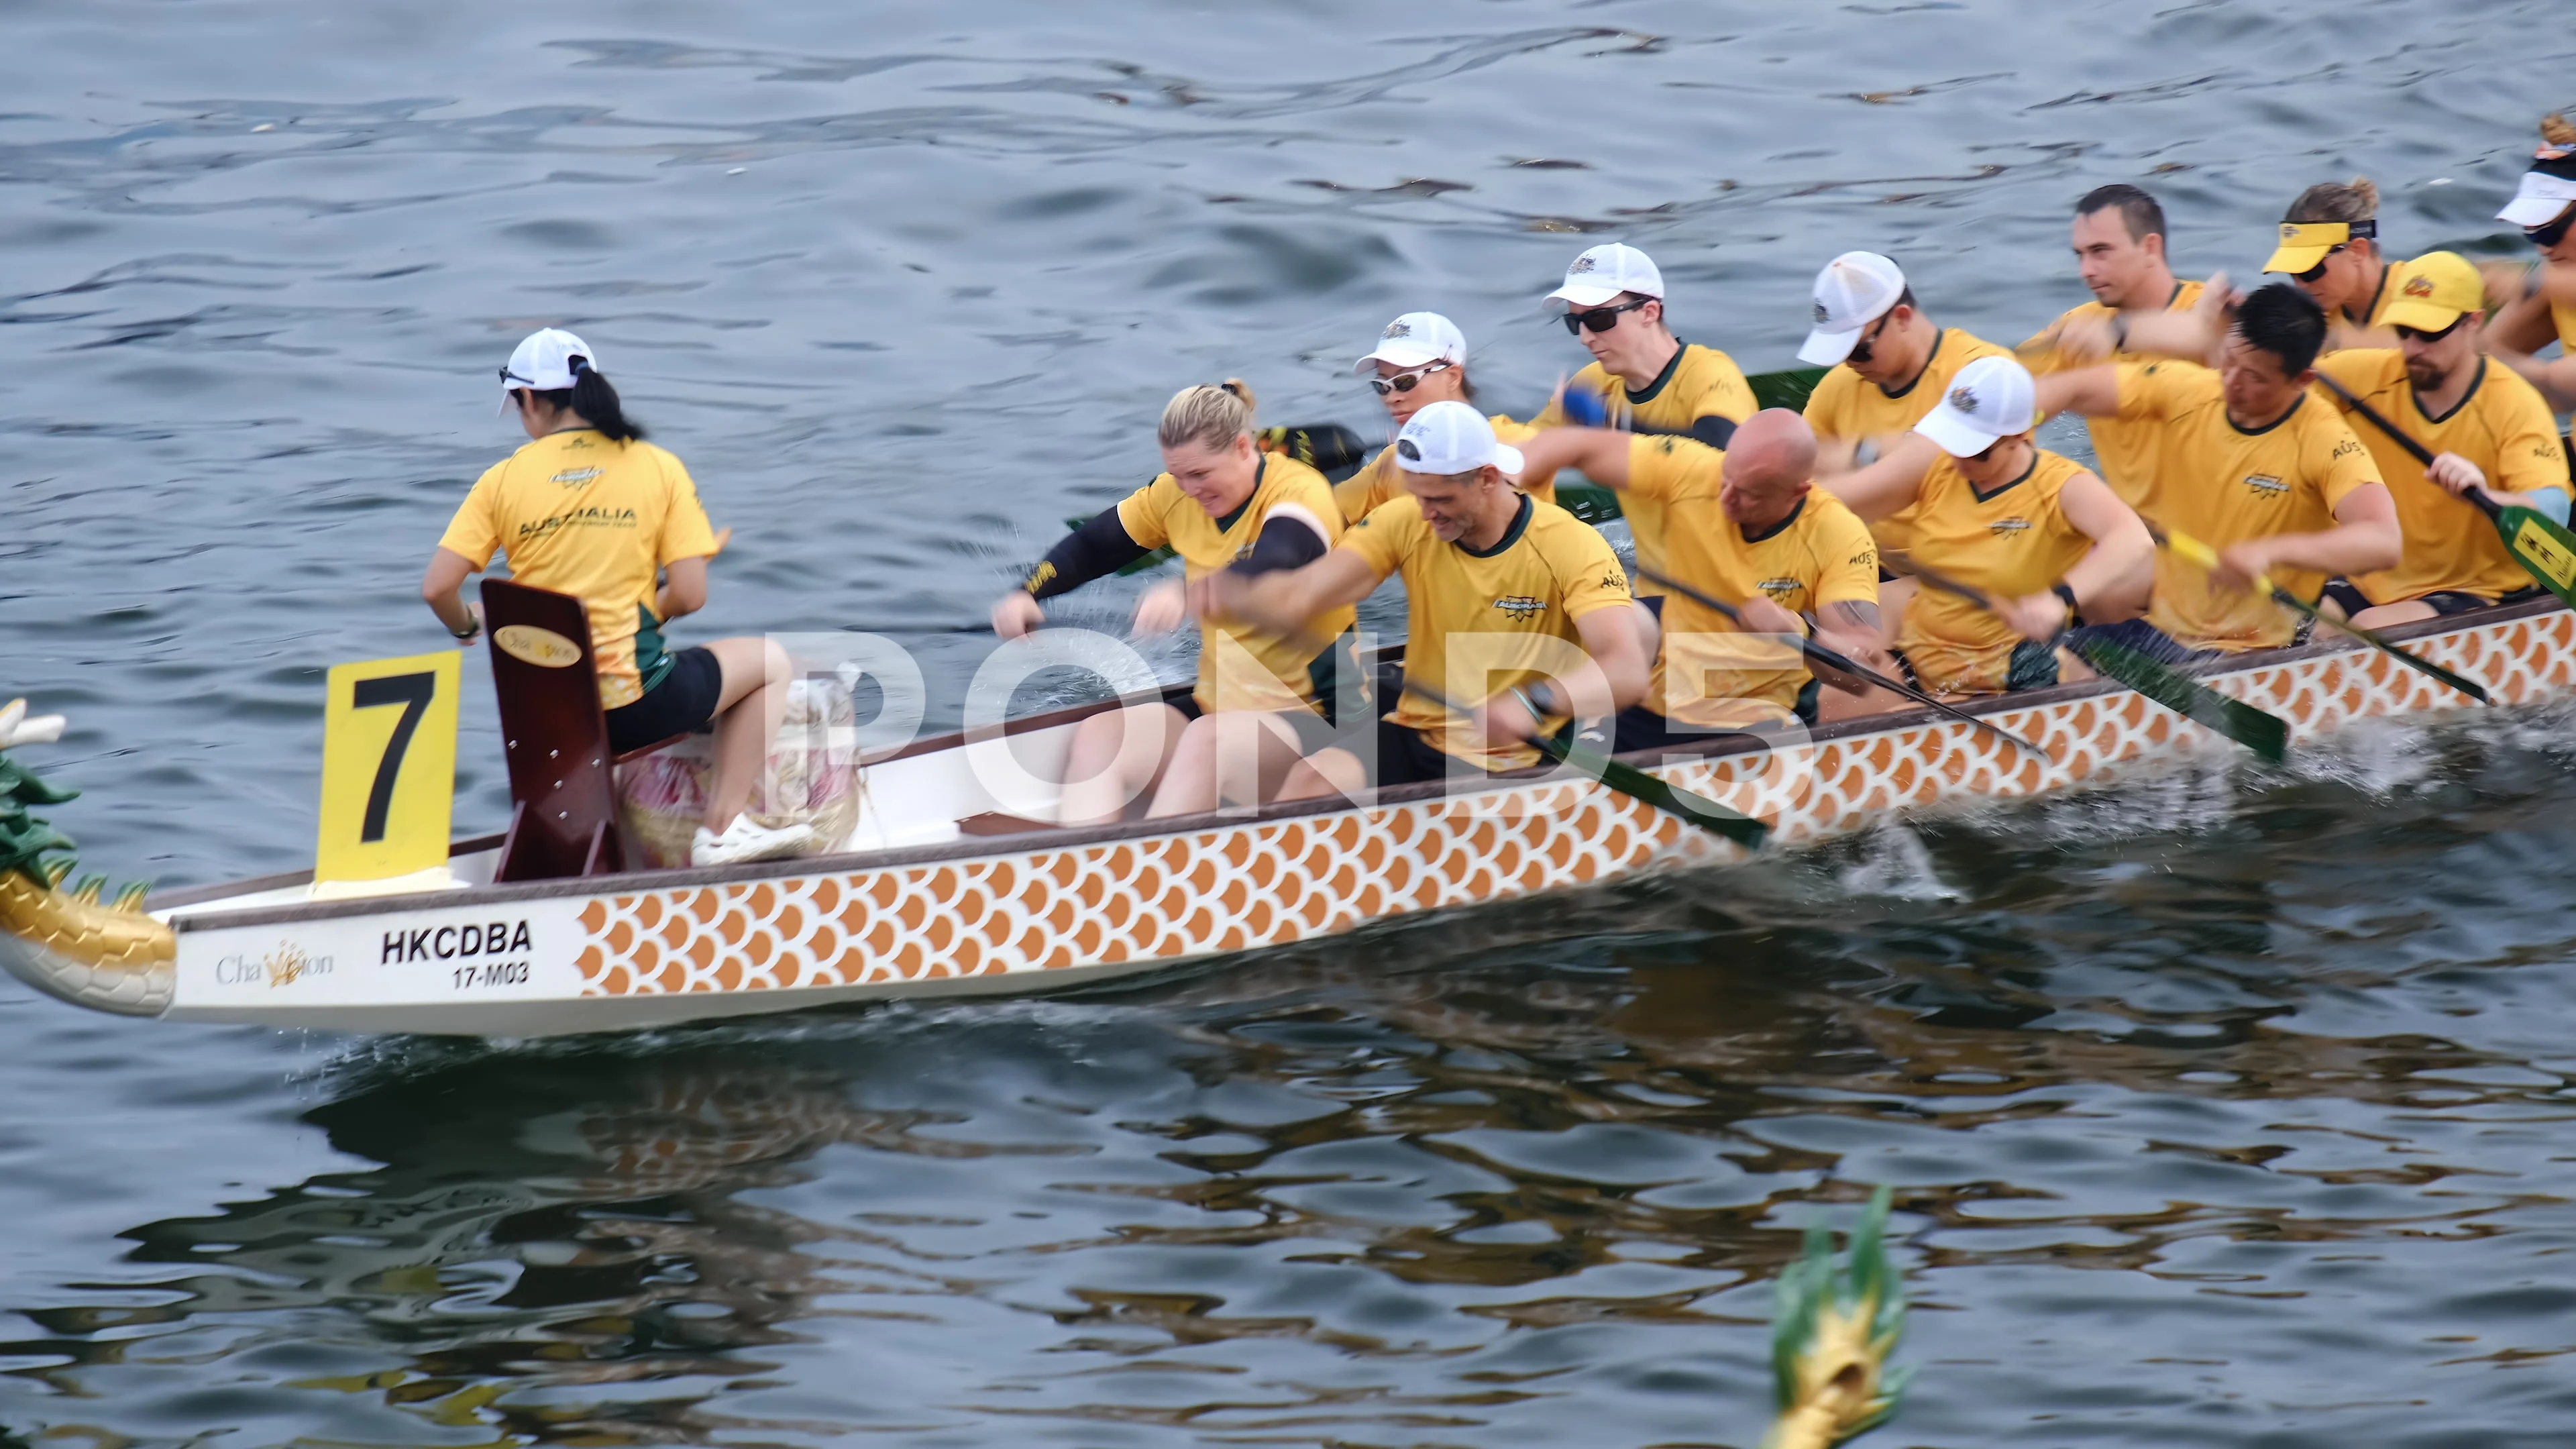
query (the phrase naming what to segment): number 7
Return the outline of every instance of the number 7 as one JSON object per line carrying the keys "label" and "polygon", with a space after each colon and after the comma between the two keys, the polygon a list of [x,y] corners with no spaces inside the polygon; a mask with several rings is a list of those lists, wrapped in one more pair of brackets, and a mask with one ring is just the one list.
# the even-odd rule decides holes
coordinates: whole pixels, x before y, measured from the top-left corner
{"label": "number 7", "polygon": [[427,672],[358,680],[353,687],[352,706],[361,709],[401,704],[405,706],[380,761],[368,799],[360,842],[371,844],[385,840],[392,798],[401,767],[419,724],[435,696],[436,674]]}

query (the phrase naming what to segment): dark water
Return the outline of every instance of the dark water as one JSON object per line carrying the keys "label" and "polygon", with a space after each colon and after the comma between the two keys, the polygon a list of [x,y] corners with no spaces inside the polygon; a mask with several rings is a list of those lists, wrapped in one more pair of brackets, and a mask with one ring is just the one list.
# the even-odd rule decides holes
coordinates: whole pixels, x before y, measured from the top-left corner
{"label": "dark water", "polygon": [[[1936,819],[1764,867],[1399,928],[1108,996],[829,1015],[648,1038],[509,1049],[128,1024],[0,995],[0,1442],[99,1444],[1749,1445],[1760,1430],[1770,1283],[1806,1220],[1897,1185],[1921,1377],[1889,1445],[2544,1446],[2576,1420],[2574,715],[2546,710],[2439,728],[2371,727],[2281,773],[2210,769],[2039,806]],[[2168,202],[2185,271],[2249,270],[2289,193],[2361,170],[2382,182],[2392,246],[2508,249],[2489,217],[2542,110],[2576,101],[2563,8],[2547,5],[1025,4],[989,7],[0,3],[0,686],[76,719],[35,761],[93,793],[59,814],[102,868],[184,882],[291,866],[309,855],[321,669],[438,645],[412,585],[463,486],[511,444],[490,371],[534,324],[581,330],[738,536],[693,632],[909,627],[951,696],[985,645],[960,632],[1063,514],[1106,501],[1151,469],[1150,418],[1181,383],[1243,374],[1275,420],[1372,417],[1342,369],[1389,314],[1428,305],[1461,321],[1494,404],[1524,410],[1583,356],[1533,305],[1581,245],[1629,238],[1663,262],[1683,334],[1785,366],[1816,265],[1855,244],[1897,254],[1938,318],[2011,339],[2083,297],[2062,257],[2065,204],[2100,181],[2147,180]],[[488,694],[470,669],[461,825],[499,816]],[[1120,618],[1107,589],[1071,617]]]}

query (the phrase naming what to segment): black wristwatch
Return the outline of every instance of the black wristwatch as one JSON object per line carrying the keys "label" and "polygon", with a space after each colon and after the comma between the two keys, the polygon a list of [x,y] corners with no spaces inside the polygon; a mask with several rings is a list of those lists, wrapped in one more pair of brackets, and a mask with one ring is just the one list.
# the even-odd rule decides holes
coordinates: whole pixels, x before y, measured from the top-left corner
{"label": "black wristwatch", "polygon": [[463,631],[450,630],[451,636],[460,642],[473,640],[480,635],[483,629],[483,623],[479,616],[472,618],[471,627]]}
{"label": "black wristwatch", "polygon": [[2051,592],[2063,600],[2068,610],[2068,621],[2070,625],[2075,624],[2080,616],[2080,605],[2076,594],[2069,584],[2062,580],[2052,586]]}

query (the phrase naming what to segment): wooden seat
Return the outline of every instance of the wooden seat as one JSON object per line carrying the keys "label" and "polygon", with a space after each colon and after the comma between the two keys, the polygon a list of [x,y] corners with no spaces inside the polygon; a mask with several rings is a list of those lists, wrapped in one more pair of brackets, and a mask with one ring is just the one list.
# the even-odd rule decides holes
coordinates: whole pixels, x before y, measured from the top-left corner
{"label": "wooden seat", "polygon": [[578,598],[503,580],[487,580],[481,590],[513,808],[494,878],[496,884],[620,873],[643,858],[628,833],[614,784],[613,766],[667,746],[671,740],[613,757],[598,691],[586,609]]}

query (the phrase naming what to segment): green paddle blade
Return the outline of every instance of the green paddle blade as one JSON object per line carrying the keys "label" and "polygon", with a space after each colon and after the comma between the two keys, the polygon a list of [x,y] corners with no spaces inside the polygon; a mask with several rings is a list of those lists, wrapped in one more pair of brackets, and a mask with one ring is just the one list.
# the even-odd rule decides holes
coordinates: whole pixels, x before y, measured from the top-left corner
{"label": "green paddle blade", "polygon": [[2069,646],[2099,674],[2122,683],[2149,699],[2224,736],[2277,764],[2285,759],[2289,728],[2281,718],[2213,691],[2168,666],[2118,645],[2097,639],[2077,642]]}
{"label": "green paddle blade", "polygon": [[2576,535],[2537,511],[2518,505],[2498,509],[2493,520],[2507,551],[2543,586],[2571,607],[2576,609]]}
{"label": "green paddle blade", "polygon": [[1751,376],[1747,379],[1758,405],[1763,408],[1783,408],[1801,412],[1814,389],[1830,369],[1823,368],[1801,368]]}
{"label": "green paddle blade", "polygon": [[1557,503],[1582,521],[1597,525],[1623,516],[1615,490],[1594,483],[1559,483],[1555,490]]}
{"label": "green paddle blade", "polygon": [[1671,814],[1742,845],[1748,850],[1759,849],[1769,833],[1769,826],[1762,821],[1747,817],[1588,747],[1572,746],[1544,736],[1534,736],[1530,742],[1556,763],[1567,763],[1614,791]]}

